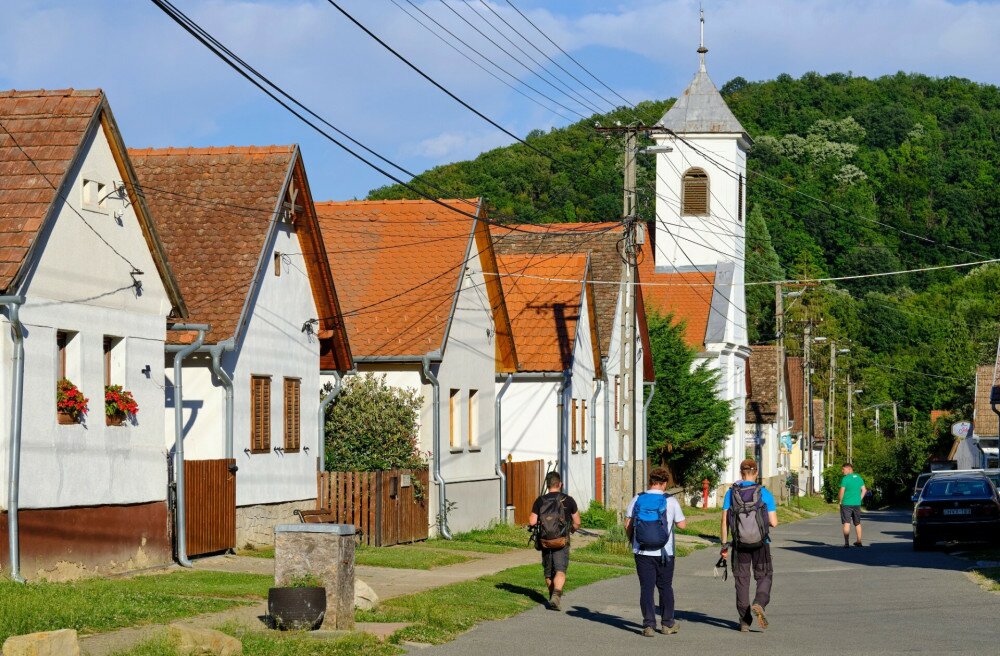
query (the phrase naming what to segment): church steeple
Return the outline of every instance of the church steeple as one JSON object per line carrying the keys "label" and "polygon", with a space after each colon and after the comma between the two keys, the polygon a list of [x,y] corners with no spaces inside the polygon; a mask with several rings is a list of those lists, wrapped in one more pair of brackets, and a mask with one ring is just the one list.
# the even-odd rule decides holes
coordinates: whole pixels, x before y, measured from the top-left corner
{"label": "church steeple", "polygon": [[699,70],[701,72],[707,72],[705,61],[705,55],[708,51],[704,44],[704,26],[705,22],[704,17],[704,9],[700,7],[700,38],[699,47],[697,51],[699,54],[700,65]]}

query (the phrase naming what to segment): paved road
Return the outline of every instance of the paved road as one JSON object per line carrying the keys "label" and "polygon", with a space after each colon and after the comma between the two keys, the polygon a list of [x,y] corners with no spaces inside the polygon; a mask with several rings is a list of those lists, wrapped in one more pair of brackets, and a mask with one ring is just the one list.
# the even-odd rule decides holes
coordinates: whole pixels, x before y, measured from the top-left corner
{"label": "paved road", "polygon": [[563,614],[537,608],[509,620],[484,624],[449,644],[416,652],[423,656],[568,654],[574,656],[607,656],[623,653],[798,655],[809,654],[903,654],[922,653],[979,654],[998,653],[997,620],[1000,616],[1000,595],[983,591],[962,572],[968,563],[943,553],[913,553],[910,545],[909,515],[900,511],[865,514],[866,548],[842,549],[835,517],[830,515],[779,527],[773,532],[775,573],[772,602],[768,608],[769,630],[742,634],[737,629],[732,577],[726,583],[712,578],[712,566],[719,555],[716,549],[704,549],[678,561],[675,585],[681,629],[678,635],[643,638],[638,607],[638,582],[634,576],[598,583],[564,595]]}

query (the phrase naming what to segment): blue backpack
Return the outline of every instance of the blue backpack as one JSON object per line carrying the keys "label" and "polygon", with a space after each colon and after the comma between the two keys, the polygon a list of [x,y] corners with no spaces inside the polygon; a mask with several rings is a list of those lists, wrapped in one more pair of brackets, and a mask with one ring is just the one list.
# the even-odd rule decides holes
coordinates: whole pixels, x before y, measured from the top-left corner
{"label": "blue backpack", "polygon": [[637,498],[633,508],[632,519],[635,540],[641,551],[665,550],[670,538],[670,528],[667,518],[667,494],[641,493]]}

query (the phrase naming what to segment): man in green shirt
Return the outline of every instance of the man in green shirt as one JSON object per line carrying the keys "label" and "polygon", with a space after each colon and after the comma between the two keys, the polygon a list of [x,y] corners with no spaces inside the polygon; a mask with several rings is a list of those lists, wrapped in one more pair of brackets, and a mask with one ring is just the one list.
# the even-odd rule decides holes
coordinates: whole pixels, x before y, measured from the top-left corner
{"label": "man in green shirt", "polygon": [[854,545],[858,547],[862,547],[861,504],[867,491],[862,477],[854,472],[852,463],[845,463],[842,469],[843,476],[840,483],[839,495],[841,520],[843,525],[844,547],[849,549],[850,543],[850,527],[853,522],[855,527],[857,540]]}

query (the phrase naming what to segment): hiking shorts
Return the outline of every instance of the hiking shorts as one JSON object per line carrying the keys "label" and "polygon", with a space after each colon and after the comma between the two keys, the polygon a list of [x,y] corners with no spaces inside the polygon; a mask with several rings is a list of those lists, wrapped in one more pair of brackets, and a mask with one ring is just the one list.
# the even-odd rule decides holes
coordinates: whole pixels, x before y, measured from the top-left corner
{"label": "hiking shorts", "polygon": [[861,524],[861,506],[852,506],[840,505],[840,515],[842,524],[849,524],[853,523],[856,527]]}
{"label": "hiking shorts", "polygon": [[568,545],[560,549],[542,549],[542,562],[545,578],[552,579],[557,572],[566,573],[568,567],[570,547]]}

